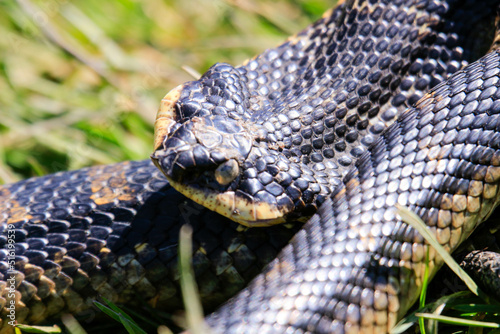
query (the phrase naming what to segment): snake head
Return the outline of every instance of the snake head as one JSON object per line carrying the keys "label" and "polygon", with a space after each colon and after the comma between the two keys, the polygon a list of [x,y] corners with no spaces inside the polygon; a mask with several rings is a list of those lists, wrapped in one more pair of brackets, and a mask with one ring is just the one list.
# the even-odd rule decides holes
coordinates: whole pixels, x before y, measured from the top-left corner
{"label": "snake head", "polygon": [[151,158],[156,165],[165,175],[174,188],[196,202],[235,221],[248,226],[265,226],[284,221],[284,215],[293,209],[293,202],[284,195],[282,200],[276,198],[276,189],[279,185],[274,185],[274,194],[271,194],[253,181],[249,182],[245,173],[251,162],[264,154],[261,141],[265,139],[266,134],[264,129],[244,121],[251,117],[248,110],[251,99],[238,69],[226,64],[216,64],[197,81],[188,82],[173,89],[163,98],[155,123],[155,148]]}

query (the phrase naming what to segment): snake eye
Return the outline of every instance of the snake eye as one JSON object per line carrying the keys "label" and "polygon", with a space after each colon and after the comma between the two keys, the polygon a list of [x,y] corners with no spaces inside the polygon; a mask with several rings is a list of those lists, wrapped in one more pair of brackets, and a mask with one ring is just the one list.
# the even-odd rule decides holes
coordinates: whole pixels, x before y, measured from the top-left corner
{"label": "snake eye", "polygon": [[230,159],[219,166],[217,168],[215,171],[215,178],[218,183],[223,186],[227,185],[235,179],[239,173],[239,169],[238,164],[234,159]]}

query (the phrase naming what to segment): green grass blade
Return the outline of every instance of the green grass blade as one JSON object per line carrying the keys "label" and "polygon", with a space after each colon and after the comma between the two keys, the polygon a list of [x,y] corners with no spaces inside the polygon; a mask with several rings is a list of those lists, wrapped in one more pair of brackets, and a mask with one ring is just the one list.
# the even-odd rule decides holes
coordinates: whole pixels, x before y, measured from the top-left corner
{"label": "green grass blade", "polygon": [[[420,308],[424,307],[426,303],[426,297],[427,289],[429,282],[429,248],[427,248],[427,250],[425,260],[425,269],[424,274],[422,292],[421,290],[419,304]],[[418,318],[420,330],[422,334],[426,334],[425,323],[424,319],[422,318]]]}
{"label": "green grass blade", "polygon": [[121,324],[123,325],[129,334],[148,334],[143,330],[138,326],[138,325],[134,323],[129,321],[126,317],[122,316],[121,315],[120,320]]}
{"label": "green grass blade", "polygon": [[127,319],[132,322],[134,322],[134,320],[125,312],[115,304],[109,300],[104,297],[101,296],[102,300],[106,303],[108,307],[117,313],[121,316],[125,317]]}
{"label": "green grass blade", "polygon": [[196,334],[205,334],[210,333],[209,327],[205,324],[203,316],[203,310],[201,305],[192,265],[192,228],[188,225],[183,225],[180,230],[179,245],[179,254],[180,274],[181,272],[180,281],[186,312],[186,318],[188,327],[191,333]]}
{"label": "green grass blade", "polygon": [[500,328],[500,323],[486,322],[479,321],[453,317],[446,316],[427,313],[416,313],[416,316],[419,317],[436,320],[444,323],[456,325],[469,326],[475,327],[494,328]]}
{"label": "green grass blade", "polygon": [[451,307],[453,309],[458,311],[471,313],[472,312],[485,312],[496,313],[500,314],[500,306],[496,305],[482,304],[458,304],[460,305],[455,305]]}
{"label": "green grass blade", "polygon": [[418,317],[417,317],[413,314],[412,314],[405,317],[392,328],[389,333],[392,334],[400,334],[404,333],[409,329],[417,322],[418,322]]}
{"label": "green grass blade", "polygon": [[392,334],[398,334],[403,333],[419,321],[419,317],[416,316],[416,314],[423,313],[427,313],[440,314],[444,310],[445,306],[451,309],[453,309],[455,305],[465,305],[476,304],[480,301],[479,297],[475,296],[469,291],[460,291],[452,294],[441,297],[435,301],[427,304],[423,307],[421,307],[416,310],[402,319],[400,321],[390,332]]}
{"label": "green grass blade", "polygon": [[119,322],[120,322],[120,316],[116,312],[102,304],[100,302],[94,301],[94,305],[98,308],[103,312],[115,320]]}

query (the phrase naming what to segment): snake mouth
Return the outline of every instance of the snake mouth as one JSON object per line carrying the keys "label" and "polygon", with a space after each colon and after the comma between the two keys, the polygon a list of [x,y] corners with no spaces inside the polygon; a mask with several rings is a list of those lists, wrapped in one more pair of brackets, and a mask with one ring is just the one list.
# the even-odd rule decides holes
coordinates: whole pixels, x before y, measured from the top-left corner
{"label": "snake mouth", "polygon": [[237,189],[241,177],[238,176],[228,184],[224,184],[224,180],[220,181],[220,167],[228,164],[235,164],[234,159],[220,165],[214,170],[206,170],[200,173],[196,171],[188,171],[179,175],[180,174],[171,173],[172,169],[167,166],[173,158],[164,158],[157,154],[153,154],[151,158],[156,166],[163,172],[172,187],[191,200],[238,223],[248,227],[258,227],[269,226],[285,222],[285,217],[289,212],[289,208],[283,207],[263,201],[256,200],[244,192]]}
{"label": "snake mouth", "polygon": [[191,115],[186,118],[181,97],[187,93],[183,90],[191,88],[188,83],[172,89],[162,100],[155,122],[155,138],[154,151],[151,157],[156,166],[160,169],[174,188],[187,197],[211,210],[245,226],[268,226],[285,222],[285,216],[290,212],[293,205],[290,201],[278,201],[269,193],[264,190],[265,194],[257,194],[261,187],[257,188],[255,184],[250,185],[244,174],[243,166],[255,149],[255,133],[238,120],[218,115]]}
{"label": "snake mouth", "polygon": [[171,185],[178,191],[195,202],[232,220],[248,227],[258,227],[269,226],[285,222],[285,218],[286,212],[278,207],[264,202],[257,202],[249,200],[238,193],[238,191],[229,191],[218,193],[201,187],[177,182],[168,177],[167,178]]}

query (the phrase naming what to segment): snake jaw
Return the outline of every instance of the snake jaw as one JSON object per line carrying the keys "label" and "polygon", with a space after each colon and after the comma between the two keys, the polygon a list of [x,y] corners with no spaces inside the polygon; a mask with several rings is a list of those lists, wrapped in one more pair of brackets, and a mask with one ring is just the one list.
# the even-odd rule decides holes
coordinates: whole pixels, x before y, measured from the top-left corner
{"label": "snake jaw", "polygon": [[217,193],[213,191],[208,191],[204,188],[193,186],[189,186],[175,181],[167,177],[171,185],[178,191],[195,202],[232,220],[248,227],[258,227],[269,226],[277,224],[284,223],[286,212],[276,207],[264,202],[257,202],[249,201],[245,198],[241,197],[238,192],[228,191],[221,193]]}
{"label": "snake jaw", "polygon": [[[216,64],[198,81],[188,82],[173,89],[163,99],[156,118],[154,152],[151,157],[156,166],[162,171],[174,188],[196,202],[233,220],[247,226],[265,226],[283,222],[286,215],[294,208],[291,201],[277,203],[263,200],[253,196],[256,185],[248,182],[243,174],[248,167],[243,165],[256,159],[253,151],[257,151],[257,157],[262,157],[267,146],[265,129],[253,126],[248,126],[241,120],[250,117],[246,114],[249,101],[245,87],[245,83],[240,80],[238,70],[227,64]],[[229,86],[239,87],[238,89],[226,88]],[[232,97],[228,92],[235,92]],[[267,197],[273,196],[267,192]]]}
{"label": "snake jaw", "polygon": [[284,222],[286,216],[291,210],[292,205],[282,206],[255,198],[239,189],[244,185],[248,183],[245,179],[243,166],[246,161],[255,159],[255,154],[261,156],[262,147],[248,131],[235,120],[224,119],[219,116],[209,116],[207,117],[194,117],[182,124],[172,125],[170,135],[164,138],[155,152],[151,156],[156,165],[164,174],[175,189],[194,201],[239,223],[248,226],[267,226]]}

